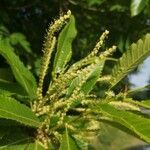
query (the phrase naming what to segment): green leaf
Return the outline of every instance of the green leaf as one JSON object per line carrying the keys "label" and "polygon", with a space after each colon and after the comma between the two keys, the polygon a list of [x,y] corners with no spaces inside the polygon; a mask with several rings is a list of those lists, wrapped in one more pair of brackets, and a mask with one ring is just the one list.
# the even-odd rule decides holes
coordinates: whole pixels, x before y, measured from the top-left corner
{"label": "green leaf", "polygon": [[12,72],[10,68],[0,68],[0,79],[6,80],[9,81],[13,81],[14,80]]}
{"label": "green leaf", "polygon": [[92,90],[94,85],[95,85],[97,81],[100,76],[101,73],[103,69],[104,63],[104,61],[103,61],[99,63],[91,73],[91,74],[87,80],[86,83],[84,83],[81,89],[81,91],[82,89],[84,93],[87,94]]}
{"label": "green leaf", "polygon": [[[93,88],[93,87],[96,83],[98,79],[99,78],[102,71],[104,65],[104,61],[101,61],[97,64],[96,64],[94,69],[92,70],[91,71],[90,75],[86,78],[88,78],[86,82],[82,85],[81,90],[82,91],[86,94],[88,94]],[[79,73],[78,77],[77,77],[71,82],[67,92],[67,97],[69,97],[72,93],[74,89],[78,86],[81,81],[81,77],[83,75],[81,72],[81,75]]]}
{"label": "green leaf", "polygon": [[30,143],[27,148],[27,150],[45,150],[44,146],[38,141],[33,142],[35,143]]}
{"label": "green leaf", "polygon": [[27,41],[25,36],[23,34],[19,33],[14,33],[12,34],[11,34],[9,38],[12,45],[20,44],[26,52],[31,53],[31,50],[29,42]]}
{"label": "green leaf", "polygon": [[94,5],[98,5],[102,4],[105,0],[86,0],[88,4],[89,8],[90,7]]}
{"label": "green leaf", "polygon": [[[130,131],[135,133],[140,138],[149,143],[150,143],[150,118],[146,117],[143,116],[138,114],[134,114],[134,113],[121,110],[119,110],[108,104],[100,104],[99,106],[95,106],[99,109],[97,109],[104,117],[101,119],[107,120],[107,116],[112,121],[122,125],[129,129]],[[92,108],[95,109],[96,111],[96,108]]]}
{"label": "green leaf", "polygon": [[[132,147],[131,146],[133,143],[133,141],[141,142],[143,142],[134,137],[130,135],[125,132],[123,132],[115,127],[114,127],[109,124],[108,124],[101,122],[100,125],[101,123],[101,128],[100,133],[98,139],[99,140],[96,145],[97,146],[99,150],[118,150],[119,147],[119,150],[124,150],[128,147]],[[92,145],[94,146],[93,143]]]}
{"label": "green leaf", "polygon": [[73,138],[69,135],[68,130],[66,127],[65,134],[64,132],[63,136],[60,146],[60,150],[78,150],[78,148]]}
{"label": "green leaf", "polygon": [[123,101],[133,104],[140,106],[144,108],[150,109],[150,100],[144,100],[140,102],[140,101],[128,99],[126,99]]}
{"label": "green leaf", "polygon": [[145,38],[143,40],[139,39],[137,43],[133,43],[130,48],[131,49],[128,49],[118,61],[112,70],[112,77],[110,81],[111,85],[111,89],[113,87],[122,79],[130,72],[141,63],[144,59],[148,57],[150,53],[150,34],[146,34]]}
{"label": "green leaf", "polygon": [[110,8],[110,11],[122,12],[125,12],[127,8],[127,7],[119,4],[115,4],[115,5],[110,6],[109,10]]}
{"label": "green leaf", "polygon": [[70,82],[70,87],[69,85],[66,95],[68,97],[70,97],[77,85],[79,85],[79,84],[81,81],[81,77],[79,76],[72,80],[71,84]]}
{"label": "green leaf", "polygon": [[26,134],[26,133],[27,132],[18,127],[16,128],[17,127],[13,127],[9,126],[11,127],[5,127],[5,130],[7,130],[6,134],[1,138],[3,139],[0,139],[0,150],[25,150],[28,144],[28,143],[33,139]]}
{"label": "green leaf", "polygon": [[18,82],[25,90],[31,98],[35,98],[36,94],[36,84],[34,76],[32,75],[30,71],[26,68],[25,67],[23,64],[15,54],[13,51],[13,49],[9,43],[9,41],[7,40],[1,40],[0,43],[0,54],[6,59],[12,70],[15,77]]}
{"label": "green leaf", "polygon": [[58,121],[59,121],[59,117],[57,115],[53,115],[50,120],[50,128],[51,128],[57,125]]}
{"label": "green leaf", "polygon": [[141,87],[135,88],[127,91],[127,95],[129,96],[138,92],[150,89],[150,85],[148,83],[148,85]]}
{"label": "green leaf", "polygon": [[13,120],[8,119],[0,118],[0,128],[6,127],[8,130],[8,127],[11,127],[16,126],[14,127],[20,126],[20,123]]}
{"label": "green leaf", "polygon": [[53,76],[54,76],[58,73],[62,72],[63,71],[65,66],[70,59],[72,54],[72,43],[75,38],[77,34],[77,31],[75,27],[75,21],[74,16],[71,16],[70,21],[68,23],[61,32],[58,39],[57,50],[54,61],[53,72]]}
{"label": "green leaf", "polygon": [[148,3],[148,0],[131,0],[131,4],[130,8],[131,14],[132,17],[137,15],[143,11],[145,7]]}
{"label": "green leaf", "polygon": [[6,26],[0,25],[0,35],[4,35],[2,34],[6,35],[4,34],[9,34],[9,30],[5,27]]}
{"label": "green leaf", "polygon": [[8,132],[8,131],[7,127],[5,127],[1,126],[0,129],[0,141]]}
{"label": "green leaf", "polygon": [[75,141],[77,144],[79,148],[78,149],[84,150],[88,150],[88,146],[89,146],[87,142],[88,141],[85,141],[77,136],[77,137],[74,136]]}
{"label": "green leaf", "polygon": [[7,92],[11,92],[9,93],[16,94],[14,93],[21,95],[27,95],[27,94],[22,87],[23,86],[18,85],[20,84],[10,82],[3,80],[0,79],[0,91],[1,89],[6,91]]}
{"label": "green leaf", "polygon": [[8,97],[10,97],[14,94],[10,92],[2,89],[0,89],[0,95],[7,96]]}
{"label": "green leaf", "polygon": [[36,127],[38,127],[40,125],[40,121],[38,119],[31,110],[32,109],[30,109],[26,106],[18,102],[14,99],[9,97],[5,97],[0,95],[0,118],[2,118],[14,120],[29,126]]}
{"label": "green leaf", "polygon": [[147,108],[150,108],[150,100],[143,100],[141,103],[147,106]]}
{"label": "green leaf", "polygon": [[[28,145],[29,144],[22,144],[18,145],[20,144],[17,145],[17,144],[18,143],[23,141],[19,140],[15,142],[17,142],[16,144],[16,145],[11,145],[7,147],[3,147],[1,148],[0,146],[0,150],[25,150]],[[28,139],[23,139],[26,140]],[[34,149],[33,148],[33,150],[34,150]]]}

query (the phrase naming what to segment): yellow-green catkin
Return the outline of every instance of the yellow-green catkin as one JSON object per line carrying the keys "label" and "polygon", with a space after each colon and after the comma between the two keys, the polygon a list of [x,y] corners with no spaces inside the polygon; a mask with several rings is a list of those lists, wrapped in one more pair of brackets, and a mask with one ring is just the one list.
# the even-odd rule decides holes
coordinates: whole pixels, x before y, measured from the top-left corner
{"label": "yellow-green catkin", "polygon": [[96,56],[99,51],[99,50],[103,44],[105,40],[109,33],[108,29],[107,31],[106,29],[105,31],[100,37],[97,43],[91,53],[86,57],[79,62],[81,63],[74,64],[70,70],[67,72],[69,73],[79,69],[86,64],[89,60],[90,59],[95,56]]}
{"label": "yellow-green catkin", "polygon": [[96,56],[100,48],[103,44],[105,39],[109,33],[108,29],[107,31],[106,29],[105,32],[104,31],[102,35],[101,35],[99,40],[92,51],[87,57],[87,59],[92,58],[90,57]]}
{"label": "yellow-green catkin", "polygon": [[46,73],[49,63],[50,56],[55,46],[56,40],[56,39],[54,36],[53,39],[52,39],[50,47],[48,47],[48,43],[50,42],[47,43],[47,47],[45,47],[44,55],[42,60],[41,69],[39,77],[39,83],[37,91],[37,94],[40,101],[42,98],[43,85],[45,74],[46,76]]}
{"label": "yellow-green catkin", "polygon": [[81,72],[80,70],[89,60],[90,59],[95,56],[96,56],[100,48],[103,44],[105,39],[109,33],[108,29],[107,31],[106,29],[105,32],[101,35],[99,40],[94,48],[90,54],[78,63],[71,66],[69,70],[64,74],[59,75],[59,76],[56,81],[55,79],[52,87],[52,88],[47,91],[47,95],[50,95],[51,91],[53,91],[53,89],[57,88],[58,93],[59,91],[64,89],[66,84],[67,80],[71,80],[79,75],[79,72]]}
{"label": "yellow-green catkin", "polygon": [[[70,79],[69,80],[77,76],[77,70],[78,70],[88,62],[90,58],[91,58],[97,55],[98,52],[100,48],[103,44],[105,39],[109,33],[108,29],[107,31],[106,29],[105,32],[101,35],[99,40],[94,48],[90,54],[78,63],[73,65],[72,66],[65,74],[65,79],[64,76],[63,75],[63,80],[66,79]],[[57,83],[59,80],[58,78]],[[61,75],[60,78],[61,80]]]}
{"label": "yellow-green catkin", "polygon": [[101,58],[99,59],[102,59],[110,55],[114,52],[115,52],[117,47],[116,46],[112,46],[112,47],[102,53],[101,53],[99,57]]}
{"label": "yellow-green catkin", "polygon": [[108,82],[111,78],[111,76],[110,75],[106,75],[101,77],[96,81],[101,82]]}
{"label": "yellow-green catkin", "polygon": [[122,110],[131,110],[140,111],[140,108],[137,106],[136,105],[125,102],[118,101],[116,102],[117,101],[113,101],[108,103],[115,107]]}
{"label": "yellow-green catkin", "polygon": [[48,67],[50,61],[51,55],[55,46],[56,40],[55,36],[54,38],[54,33],[60,29],[67,19],[69,19],[71,15],[71,11],[69,11],[63,16],[62,16],[51,25],[50,26],[47,32],[47,35],[45,39],[46,39],[44,45],[43,51],[44,53],[42,61],[42,64],[39,77],[39,83],[37,91],[37,95],[39,100],[43,99],[42,98],[42,96],[43,86],[44,78],[46,74]]}
{"label": "yellow-green catkin", "polygon": [[41,143],[45,149],[46,150],[48,150],[49,140],[48,136],[44,133],[42,128],[39,128],[37,131],[37,135],[36,139],[41,142]]}
{"label": "yellow-green catkin", "polygon": [[[70,74],[66,74],[65,73],[64,78],[68,78],[66,79],[70,80],[80,75],[81,80],[80,85],[84,84],[83,83],[81,83],[86,81],[86,77],[88,76],[92,69],[93,70],[95,67],[95,63],[96,65],[95,61],[94,63],[82,69],[76,71],[76,73]],[[57,86],[57,90],[54,94],[50,95],[50,99],[53,99],[53,102],[57,100],[58,99],[60,98],[57,98],[63,94],[62,92],[66,91],[66,89],[65,89],[67,85],[66,82],[63,81],[63,78],[62,80],[56,81],[55,85]],[[77,92],[77,88],[75,91]],[[78,87],[80,87],[79,84]],[[79,90],[81,89],[79,88],[78,88]]]}
{"label": "yellow-green catkin", "polygon": [[74,102],[75,101],[79,99],[83,99],[85,97],[84,93],[83,93],[80,91],[82,86],[86,81],[91,73],[91,71],[95,68],[95,64],[91,64],[91,65],[83,69],[81,72],[80,79],[81,77],[80,81],[81,82],[77,85],[72,94],[67,100],[65,100],[66,105],[61,114],[60,120],[59,120],[58,124],[62,124],[63,122],[64,116],[65,116],[67,111],[69,110],[71,106]]}

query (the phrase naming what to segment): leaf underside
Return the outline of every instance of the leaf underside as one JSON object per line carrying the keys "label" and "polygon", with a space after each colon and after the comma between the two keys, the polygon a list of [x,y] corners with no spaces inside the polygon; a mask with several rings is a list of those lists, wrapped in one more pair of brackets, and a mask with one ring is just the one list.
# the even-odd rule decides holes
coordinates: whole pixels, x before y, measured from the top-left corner
{"label": "leaf underside", "polygon": [[137,114],[131,112],[120,110],[119,110],[108,104],[102,104],[98,106],[96,106],[96,109],[100,111],[103,115],[104,116],[104,120],[106,119],[107,121],[107,117],[112,121],[124,126],[130,130],[132,132],[133,132],[139,137],[143,140],[149,143],[150,143],[150,118],[147,116],[143,117],[145,116]]}

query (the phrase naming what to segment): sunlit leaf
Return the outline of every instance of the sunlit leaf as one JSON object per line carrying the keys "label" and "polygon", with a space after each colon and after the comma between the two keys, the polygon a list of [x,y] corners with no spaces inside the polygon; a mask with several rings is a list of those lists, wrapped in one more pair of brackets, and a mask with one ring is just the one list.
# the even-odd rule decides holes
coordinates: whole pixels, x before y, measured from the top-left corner
{"label": "sunlit leaf", "polygon": [[84,83],[81,89],[81,91],[82,89],[85,94],[86,94],[90,92],[93,88],[93,87],[96,83],[101,74],[102,70],[103,70],[104,62],[105,61],[100,62],[95,68],[95,70],[94,68],[86,82]]}
{"label": "sunlit leaf", "polygon": [[72,43],[75,38],[77,34],[77,32],[75,26],[75,20],[74,16],[71,16],[70,21],[68,23],[61,32],[58,39],[57,50],[57,54],[56,52],[54,63],[53,69],[53,73],[54,77],[57,73],[59,73],[63,71],[66,64],[70,59],[72,54]]}
{"label": "sunlit leaf", "polygon": [[10,66],[15,77],[18,82],[25,90],[31,98],[35,98],[36,96],[36,84],[35,79],[31,72],[26,68],[25,67],[18,57],[13,51],[13,49],[9,43],[9,41],[7,40],[1,40],[0,43],[0,53],[7,61]]}
{"label": "sunlit leaf", "polygon": [[39,120],[30,109],[26,106],[18,102],[14,99],[9,97],[1,96],[0,97],[0,118],[2,118],[14,120],[26,125],[34,127],[38,127],[40,124]]}
{"label": "sunlit leaf", "polygon": [[92,108],[98,113],[98,111],[103,115],[101,116],[105,116],[101,119],[107,120],[108,119],[109,121],[109,118],[111,122],[115,122],[126,127],[127,128],[132,132],[130,133],[135,133],[138,137],[149,143],[150,143],[150,118],[145,116],[145,117],[139,114],[136,114],[131,112],[120,110],[119,110],[108,104],[101,104],[96,106]]}
{"label": "sunlit leaf", "polygon": [[28,147],[27,145],[27,150],[45,150],[45,149],[42,143],[38,141],[33,142],[35,143],[29,143]]}
{"label": "sunlit leaf", "polygon": [[78,150],[78,148],[73,138],[69,135],[68,130],[66,127],[65,133],[63,135],[62,142],[61,140],[60,150]]}
{"label": "sunlit leaf", "polygon": [[[91,70],[88,77],[87,76],[87,81],[84,83],[83,84],[81,87],[81,91],[82,91],[86,94],[88,94],[93,88],[97,81],[100,76],[103,69],[104,63],[104,61],[100,61],[99,63],[95,65],[95,68],[91,69]],[[83,73],[79,74],[76,78],[72,80],[69,87],[67,92],[67,96],[70,96],[75,88],[78,86],[81,81],[81,77],[84,76],[85,76],[85,74],[81,74]]]}
{"label": "sunlit leaf", "polygon": [[148,2],[148,0],[131,0],[131,4],[130,8],[131,12],[131,16],[135,16],[142,12],[147,4]]}

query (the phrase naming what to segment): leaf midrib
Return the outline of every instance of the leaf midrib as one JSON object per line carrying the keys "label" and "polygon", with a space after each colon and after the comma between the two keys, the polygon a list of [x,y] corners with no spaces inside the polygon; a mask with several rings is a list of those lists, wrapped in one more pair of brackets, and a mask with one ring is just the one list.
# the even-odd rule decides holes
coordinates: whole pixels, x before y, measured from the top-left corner
{"label": "leaf midrib", "polygon": [[66,129],[66,134],[67,142],[68,150],[72,150],[70,148],[69,138],[67,128]]}

